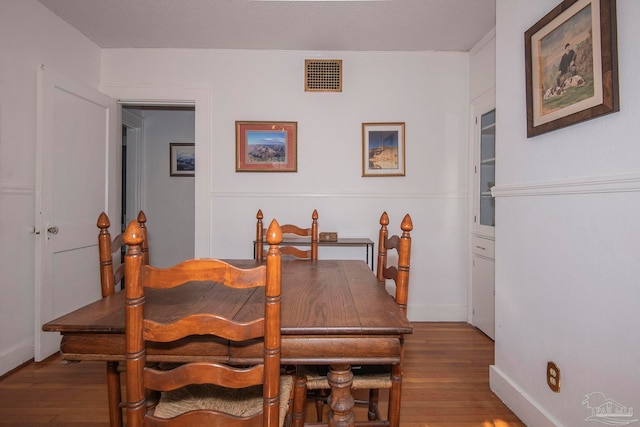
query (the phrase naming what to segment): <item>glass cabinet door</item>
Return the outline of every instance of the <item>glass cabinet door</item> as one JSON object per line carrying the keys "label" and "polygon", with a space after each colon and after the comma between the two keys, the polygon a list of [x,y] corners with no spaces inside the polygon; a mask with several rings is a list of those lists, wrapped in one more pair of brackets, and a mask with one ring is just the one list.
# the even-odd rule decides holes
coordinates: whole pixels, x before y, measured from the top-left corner
{"label": "glass cabinet door", "polygon": [[480,116],[480,124],[479,165],[477,165],[479,177],[479,189],[477,187],[479,204],[479,216],[476,220],[480,225],[485,226],[495,227],[495,200],[491,194],[491,189],[495,184],[495,109],[494,109]]}

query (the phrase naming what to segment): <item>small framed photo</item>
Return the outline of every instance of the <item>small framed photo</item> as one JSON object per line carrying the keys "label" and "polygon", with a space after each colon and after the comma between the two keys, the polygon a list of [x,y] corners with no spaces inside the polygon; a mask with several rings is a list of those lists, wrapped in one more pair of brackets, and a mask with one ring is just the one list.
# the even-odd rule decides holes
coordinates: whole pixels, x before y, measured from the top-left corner
{"label": "small framed photo", "polygon": [[616,0],[565,0],[525,32],[526,101],[527,105],[527,138],[614,112],[619,111],[617,50]]}
{"label": "small framed photo", "polygon": [[192,143],[170,143],[170,176],[185,177],[195,177],[195,145]]}
{"label": "small framed photo", "polygon": [[236,121],[236,172],[297,172],[297,122],[240,121]]}
{"label": "small framed photo", "polygon": [[362,177],[381,176],[405,176],[405,123],[362,123]]}

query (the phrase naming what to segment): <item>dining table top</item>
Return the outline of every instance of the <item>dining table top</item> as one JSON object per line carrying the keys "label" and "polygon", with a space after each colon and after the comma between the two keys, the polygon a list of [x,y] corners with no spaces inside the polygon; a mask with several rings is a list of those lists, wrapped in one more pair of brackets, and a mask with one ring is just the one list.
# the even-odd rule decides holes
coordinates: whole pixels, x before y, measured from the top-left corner
{"label": "dining table top", "polygon": [[[282,363],[399,363],[401,356],[401,335],[412,333],[412,326],[393,298],[377,280],[366,262],[359,260],[282,260],[281,320],[282,348]],[[42,325],[43,330],[62,333],[61,355],[68,360],[124,360],[125,307],[124,292],[117,292]],[[264,288],[232,289],[214,282],[193,282],[175,289],[159,291],[150,289],[146,292],[146,315],[157,321],[167,321],[192,311],[209,310],[213,313],[231,314],[236,321],[250,320],[262,314],[264,309]],[[148,359],[186,361],[205,355],[213,360],[230,359],[239,363],[251,362],[261,357],[261,344],[234,344],[221,340],[192,338],[169,348],[166,343],[156,343],[148,349]],[[236,267],[249,268],[256,266],[256,260],[225,260]]]}

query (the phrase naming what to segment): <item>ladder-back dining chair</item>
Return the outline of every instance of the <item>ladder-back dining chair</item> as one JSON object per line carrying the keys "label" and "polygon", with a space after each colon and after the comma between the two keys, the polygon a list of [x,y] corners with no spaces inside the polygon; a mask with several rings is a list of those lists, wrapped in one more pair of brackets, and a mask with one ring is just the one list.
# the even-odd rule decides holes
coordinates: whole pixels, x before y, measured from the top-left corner
{"label": "ladder-back dining chair", "polygon": [[[381,286],[386,286],[386,280],[392,280],[395,284],[395,292],[394,299],[402,311],[406,316],[408,296],[411,249],[411,233],[413,226],[409,213],[405,215],[401,224],[402,234],[389,236],[388,228],[389,220],[387,213],[383,212],[380,219],[377,266],[377,279]],[[401,382],[402,376],[401,363],[389,366],[352,366],[353,376],[352,390],[369,390],[369,396],[367,401],[355,401],[356,404],[365,404],[368,408],[368,420],[356,422],[361,426],[372,425],[380,425],[381,418],[379,406],[379,389],[392,389],[389,395],[388,412],[387,420],[391,426],[398,426],[401,401]],[[318,422],[322,421],[323,408],[327,398],[326,393],[330,388],[326,373],[327,367],[299,367],[300,371],[297,378],[294,402],[300,402],[309,390],[315,390],[316,414]],[[389,265],[388,251],[397,250],[397,265]],[[295,414],[305,410],[300,408],[300,404],[296,403],[293,410]]]}
{"label": "ladder-back dining chair", "polygon": [[[318,244],[319,240],[318,225],[318,211],[314,209],[312,216],[312,222],[310,227],[306,228],[302,228],[293,224],[285,224],[281,226],[283,236],[292,235],[309,238],[309,250],[303,250],[298,247],[290,245],[280,245],[281,254],[291,256],[302,259],[318,260]],[[263,226],[263,212],[259,209],[256,216],[257,220],[256,229],[255,254],[255,259],[260,260],[264,259],[264,236],[265,230]]]}
{"label": "ladder-back dining chair", "polygon": [[[124,263],[120,263],[114,270],[113,254],[119,253],[125,248],[124,239],[124,233],[119,233],[113,240],[109,231],[110,225],[110,220],[106,213],[102,212],[99,217],[96,225],[100,229],[98,239],[99,245],[100,267],[101,289],[103,297],[108,296],[113,294],[118,284],[122,285],[122,280],[124,277]],[[146,223],[147,219],[142,209],[138,214],[137,219],[143,234],[142,250],[145,264],[149,264],[149,258],[148,239]]]}
{"label": "ladder-back dining chair", "polygon": [[[99,229],[98,240],[100,268],[101,292],[102,298],[115,294],[117,284],[123,286],[124,270],[124,263],[120,262],[114,270],[114,255],[125,249],[124,233],[119,233],[113,240],[109,231],[110,221],[106,213],[102,212],[96,222]],[[118,362],[107,362],[107,383],[110,423],[110,427],[119,427],[123,426],[121,386],[119,364]],[[145,264],[149,264],[148,238],[146,224],[147,218],[142,210],[138,213],[137,220],[142,232],[143,239],[141,247]]]}
{"label": "ladder-back dining chair", "polygon": [[[143,240],[139,225],[133,220],[124,234],[128,250],[125,259],[125,289],[127,408],[128,427],[155,426],[192,426],[201,425],[224,426],[255,426],[274,427],[283,425],[287,418],[292,386],[292,376],[280,375],[280,333],[281,257],[278,245],[283,238],[277,221],[273,219],[266,234],[269,247],[266,257],[266,264],[247,269],[239,269],[221,260],[209,259],[195,259],[184,261],[170,268],[156,268],[144,264],[141,246]],[[264,287],[264,313],[256,313],[256,319],[241,322],[233,319],[236,310],[221,311],[217,313],[175,313],[165,322],[148,318],[151,308],[145,309],[147,289],[154,288],[157,293],[172,293],[175,288],[203,281],[214,282],[218,285],[238,289]],[[233,366],[223,363],[196,361],[158,370],[145,365],[146,345],[153,342],[170,343],[195,335],[240,342],[260,339],[263,347],[263,361],[249,366]],[[161,392],[160,401],[154,409],[147,410],[146,397],[150,389]]]}

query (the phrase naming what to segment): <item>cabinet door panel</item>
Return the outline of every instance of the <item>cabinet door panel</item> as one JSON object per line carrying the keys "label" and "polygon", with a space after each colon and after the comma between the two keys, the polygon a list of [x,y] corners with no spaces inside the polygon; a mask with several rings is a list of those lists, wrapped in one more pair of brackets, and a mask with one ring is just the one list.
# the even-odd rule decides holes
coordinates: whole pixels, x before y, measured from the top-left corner
{"label": "cabinet door panel", "polygon": [[495,265],[493,260],[479,256],[473,254],[473,260],[472,281],[473,285],[472,290],[472,307],[473,311],[472,318],[472,323],[492,339],[495,339],[495,302],[494,287]]}

